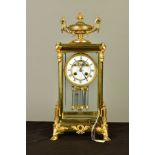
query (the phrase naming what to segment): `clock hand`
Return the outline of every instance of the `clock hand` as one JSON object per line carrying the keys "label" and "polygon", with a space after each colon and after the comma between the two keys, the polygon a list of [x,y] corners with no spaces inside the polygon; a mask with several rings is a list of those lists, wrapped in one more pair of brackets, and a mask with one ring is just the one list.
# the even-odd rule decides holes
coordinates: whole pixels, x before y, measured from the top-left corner
{"label": "clock hand", "polygon": [[83,71],[82,73],[83,75],[87,81],[88,81],[87,77],[83,74]]}
{"label": "clock hand", "polygon": [[82,67],[81,65],[79,71],[82,72]]}
{"label": "clock hand", "polygon": [[80,67],[79,71],[82,72],[83,65],[84,67],[85,65],[84,61],[83,64],[80,65]]}

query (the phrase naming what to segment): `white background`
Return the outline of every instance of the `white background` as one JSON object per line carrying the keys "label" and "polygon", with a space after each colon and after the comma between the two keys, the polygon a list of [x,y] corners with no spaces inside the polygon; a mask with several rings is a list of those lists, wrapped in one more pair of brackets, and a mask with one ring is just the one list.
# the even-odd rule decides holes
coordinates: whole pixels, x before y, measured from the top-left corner
{"label": "white background", "polygon": [[[0,69],[1,73],[0,78],[1,99],[0,104],[1,105],[0,112],[0,120],[1,126],[0,131],[1,145],[0,154],[5,155],[11,154],[14,155],[21,155],[25,154],[25,133],[26,107],[25,94],[26,84],[25,65],[26,46],[25,37],[26,31],[25,14],[25,1],[19,0],[9,1],[1,1],[0,8],[0,17],[1,21],[0,34],[1,43],[0,50]],[[155,155],[154,142],[155,137],[154,134],[155,129],[154,124],[154,108],[155,98],[154,91],[155,85],[154,78],[155,80],[154,69],[155,63],[154,59],[155,55],[154,40],[155,33],[154,29],[155,27],[154,18],[155,10],[154,8],[155,4],[150,0],[132,0],[130,3],[130,155],[137,155],[139,154],[144,155]]]}

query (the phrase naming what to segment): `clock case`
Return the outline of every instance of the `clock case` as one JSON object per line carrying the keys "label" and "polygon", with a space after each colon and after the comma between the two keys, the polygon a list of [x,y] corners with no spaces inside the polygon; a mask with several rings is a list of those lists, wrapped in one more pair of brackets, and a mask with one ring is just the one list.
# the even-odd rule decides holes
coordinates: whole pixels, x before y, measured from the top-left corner
{"label": "clock case", "polygon": [[[85,43],[78,42],[76,43],[70,43],[66,44],[58,43],[56,44],[56,48],[58,63],[58,101],[55,108],[55,115],[53,129],[53,135],[50,140],[56,140],[58,139],[58,135],[63,133],[66,132],[75,132],[78,134],[83,134],[86,132],[90,132],[97,118],[99,117],[101,118],[99,122],[98,121],[94,129],[96,133],[100,134],[103,136],[103,140],[105,141],[109,141],[110,140],[108,134],[107,113],[107,109],[105,103],[104,105],[103,96],[103,72],[104,54],[106,46],[104,43],[99,44]],[[64,109],[63,104],[63,100],[64,96],[63,89],[64,69],[63,65],[64,57],[63,55],[69,52],[78,53],[82,52],[88,54],[93,52],[97,53],[98,59],[98,64],[97,66],[98,70],[97,81],[98,85],[98,89],[96,93],[98,93],[97,98],[97,110],[92,112],[82,111],[74,112],[65,112]]]}

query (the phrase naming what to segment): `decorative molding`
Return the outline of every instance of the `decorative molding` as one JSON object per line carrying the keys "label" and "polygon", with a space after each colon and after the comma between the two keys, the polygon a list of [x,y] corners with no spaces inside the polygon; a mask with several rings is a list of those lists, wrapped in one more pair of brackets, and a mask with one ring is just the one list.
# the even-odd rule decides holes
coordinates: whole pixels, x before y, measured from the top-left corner
{"label": "decorative molding", "polygon": [[62,60],[62,53],[61,49],[62,47],[60,42],[58,43],[57,43],[55,47],[56,49],[58,61],[59,62],[63,61]]}
{"label": "decorative molding", "polygon": [[53,135],[51,139],[52,140],[57,140],[58,138],[58,134],[60,134],[64,132],[66,130],[68,130],[68,128],[63,126],[62,127],[59,121],[59,118],[60,108],[59,104],[57,104],[55,110],[55,115],[53,129]]}
{"label": "decorative molding", "polygon": [[97,127],[96,130],[97,132],[103,135],[103,139],[106,141],[110,141],[111,140],[108,135],[108,127],[107,123],[103,123],[105,124],[101,124],[101,127]]}
{"label": "decorative molding", "polygon": [[86,130],[90,128],[90,126],[85,126],[80,124],[76,126],[71,126],[73,130],[75,130],[77,134],[81,134],[85,133]]}
{"label": "decorative molding", "polygon": [[104,51],[105,53],[106,46],[103,42],[100,47],[99,55],[100,61],[101,62],[105,61],[104,60]]}

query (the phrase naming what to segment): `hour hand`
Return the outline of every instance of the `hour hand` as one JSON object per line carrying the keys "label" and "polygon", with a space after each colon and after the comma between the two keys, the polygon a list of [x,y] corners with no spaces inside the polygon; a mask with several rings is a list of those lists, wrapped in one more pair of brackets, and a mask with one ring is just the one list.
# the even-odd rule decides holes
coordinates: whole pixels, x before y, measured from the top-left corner
{"label": "hour hand", "polygon": [[82,69],[84,65],[84,64],[83,62],[80,66],[80,67],[79,71],[82,72]]}
{"label": "hour hand", "polygon": [[82,67],[81,65],[79,71],[82,72]]}

